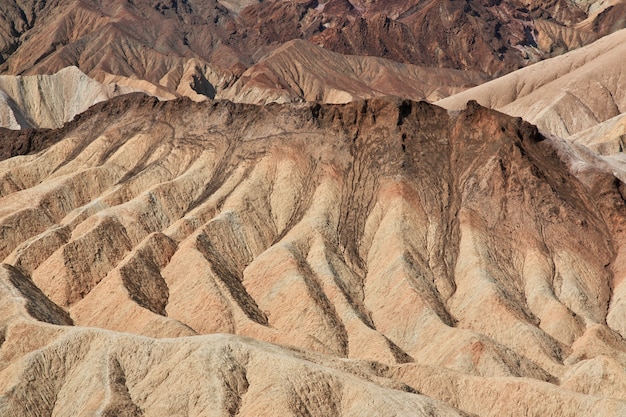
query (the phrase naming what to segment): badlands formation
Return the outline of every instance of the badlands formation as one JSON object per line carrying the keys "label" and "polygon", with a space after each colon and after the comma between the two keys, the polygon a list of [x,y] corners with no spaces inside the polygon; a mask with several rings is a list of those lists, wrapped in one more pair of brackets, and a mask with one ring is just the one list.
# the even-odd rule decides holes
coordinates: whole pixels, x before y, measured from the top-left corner
{"label": "badlands formation", "polygon": [[34,136],[55,134],[54,143],[37,153],[13,156],[0,162],[0,246],[2,290],[0,366],[0,414],[8,416],[41,415],[341,415],[620,416],[626,414],[626,297],[625,272],[626,189],[607,166],[580,155],[566,143],[544,139],[532,125],[472,103],[458,114],[427,103],[380,98],[340,105],[294,104],[258,106],[223,102],[195,103],[187,99],[164,102],[136,93],[98,104],[59,131],[34,132]]}
{"label": "badlands formation", "polygon": [[[488,78],[502,75],[547,57],[556,56],[594,41],[600,37],[625,27],[626,6],[622,0],[505,0],[327,0],[264,1],[252,0],[108,0],[3,0],[0,4],[0,75],[51,75],[69,66],[75,66],[98,82],[131,87],[164,98],[186,96],[198,101],[214,97],[237,81],[240,85],[250,78],[252,86],[239,86],[246,91],[259,89],[259,76],[268,69],[252,68],[279,47],[281,58],[294,61],[280,70],[275,70],[278,58],[269,65],[274,75],[281,75],[302,61],[293,48],[283,48],[284,44],[294,40],[303,40],[341,54],[376,57],[404,64],[477,72]],[[270,97],[283,88],[292,86],[290,76],[263,80]],[[398,69],[391,64],[383,64],[379,71],[393,73]],[[366,72],[371,72],[379,61],[368,60]],[[331,70],[335,71],[340,63],[330,62]],[[241,77],[246,70],[252,71],[254,76]],[[350,72],[354,62],[342,70]],[[448,79],[443,86],[454,87]],[[238,90],[231,97],[243,94]],[[357,97],[372,97],[366,93]],[[291,96],[291,91],[280,96]]]}
{"label": "badlands formation", "polygon": [[626,164],[624,160],[626,93],[626,2],[615,0],[475,0],[180,1],[10,0],[0,2],[0,416],[520,416],[626,416]]}

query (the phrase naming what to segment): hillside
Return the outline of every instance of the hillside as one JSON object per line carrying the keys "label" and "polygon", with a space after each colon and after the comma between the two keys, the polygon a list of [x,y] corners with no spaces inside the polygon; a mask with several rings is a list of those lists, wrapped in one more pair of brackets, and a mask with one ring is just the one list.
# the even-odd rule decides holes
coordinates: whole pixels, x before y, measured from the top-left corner
{"label": "hillside", "polygon": [[3,339],[0,349],[1,414],[21,416],[26,408],[40,413],[134,415],[200,415],[207,409],[253,416],[270,409],[282,415],[433,415],[593,415],[620,416],[626,411],[624,246],[626,214],[623,185],[610,170],[586,161],[566,144],[544,139],[531,125],[473,104],[456,116],[428,103],[380,99],[337,105],[304,104],[256,106],[224,102],[160,101],[140,95],[126,95],[97,105],[60,131],[32,132],[43,146],[37,153],[14,156],[0,163],[0,256],[3,266]]}
{"label": "hillside", "polygon": [[626,70],[626,30],[621,30],[581,49],[533,65],[437,102],[437,104],[449,109],[462,109],[468,100],[475,100],[483,105],[526,120],[535,124],[545,131],[563,137],[567,137],[624,113],[626,109],[626,94],[623,87]]}
{"label": "hillside", "polygon": [[116,96],[143,90],[125,86],[121,86],[114,83],[103,84],[91,79],[75,67],[66,67],[54,75],[22,76],[0,76],[0,127],[6,127],[12,129],[21,129],[37,127],[42,128],[58,128],[95,104],[109,99]]}

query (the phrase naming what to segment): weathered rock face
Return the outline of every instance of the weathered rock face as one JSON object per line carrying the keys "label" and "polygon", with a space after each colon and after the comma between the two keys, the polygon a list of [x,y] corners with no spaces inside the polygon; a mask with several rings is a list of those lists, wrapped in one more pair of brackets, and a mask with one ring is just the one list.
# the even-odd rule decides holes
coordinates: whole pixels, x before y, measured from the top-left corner
{"label": "weathered rock face", "polygon": [[341,105],[306,104],[257,106],[220,102],[162,101],[132,94],[97,105],[55,135],[33,131],[32,145],[56,143],[34,154],[15,156],[0,162],[0,240],[3,340],[0,350],[0,407],[3,415],[54,414],[202,415],[208,410],[245,415],[430,415],[595,415],[620,416],[626,412],[624,247],[626,218],[623,184],[611,173],[589,163],[562,143],[544,139],[532,125],[473,104],[456,114],[426,103],[378,99]]}

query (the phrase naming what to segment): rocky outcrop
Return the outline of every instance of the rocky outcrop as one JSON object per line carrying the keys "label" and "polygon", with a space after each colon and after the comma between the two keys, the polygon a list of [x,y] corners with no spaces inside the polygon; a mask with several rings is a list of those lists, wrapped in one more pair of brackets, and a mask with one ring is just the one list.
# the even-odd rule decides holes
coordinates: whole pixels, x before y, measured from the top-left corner
{"label": "rocky outcrop", "polygon": [[[0,407],[5,415],[37,414],[200,415],[208,409],[245,415],[478,414],[622,415],[625,410],[623,384],[626,361],[623,249],[626,214],[621,173],[591,162],[565,143],[543,138],[534,126],[472,103],[457,114],[423,102],[376,98],[342,105],[301,104],[256,106],[224,102],[160,101],[130,94],[96,105],[57,133],[58,142],[36,152],[0,161],[0,255],[4,284],[0,357]],[[42,308],[37,314],[27,309],[29,298]]]}

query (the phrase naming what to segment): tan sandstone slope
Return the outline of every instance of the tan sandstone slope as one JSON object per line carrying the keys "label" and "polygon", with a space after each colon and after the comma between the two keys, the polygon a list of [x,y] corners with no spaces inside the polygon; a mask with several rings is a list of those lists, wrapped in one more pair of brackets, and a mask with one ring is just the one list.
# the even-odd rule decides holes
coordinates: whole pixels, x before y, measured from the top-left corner
{"label": "tan sandstone slope", "polygon": [[610,172],[586,162],[565,144],[543,139],[532,125],[473,104],[456,115],[426,103],[380,99],[338,105],[305,104],[256,106],[223,102],[159,101],[135,93],[98,104],[59,131],[2,133],[0,141],[25,137],[30,148],[14,147],[12,157],[0,162],[0,276],[2,299],[0,306],[0,415],[206,415],[209,411],[221,415],[456,415],[461,412],[484,416],[623,416],[626,412],[626,292],[625,275],[626,187]]}
{"label": "tan sandstone slope", "polygon": [[6,127],[12,129],[19,129],[32,127],[51,128],[58,128],[95,104],[119,95],[143,90],[119,85],[114,83],[102,84],[90,78],[75,67],[67,67],[52,75],[22,76],[12,76],[4,75],[0,76],[0,127]]}
{"label": "tan sandstone slope", "polygon": [[603,38],[590,45],[563,55],[530,66],[440,101],[436,103],[448,109],[462,109],[468,100],[476,100],[481,104],[524,119],[536,124],[545,131],[563,137],[567,137],[626,112],[626,92],[624,88],[626,69],[626,30],[622,30]]}
{"label": "tan sandstone slope", "polygon": [[600,154],[609,155],[614,155],[626,151],[626,113],[623,113],[604,122],[598,124],[569,137],[572,142],[578,143],[588,147]]}

